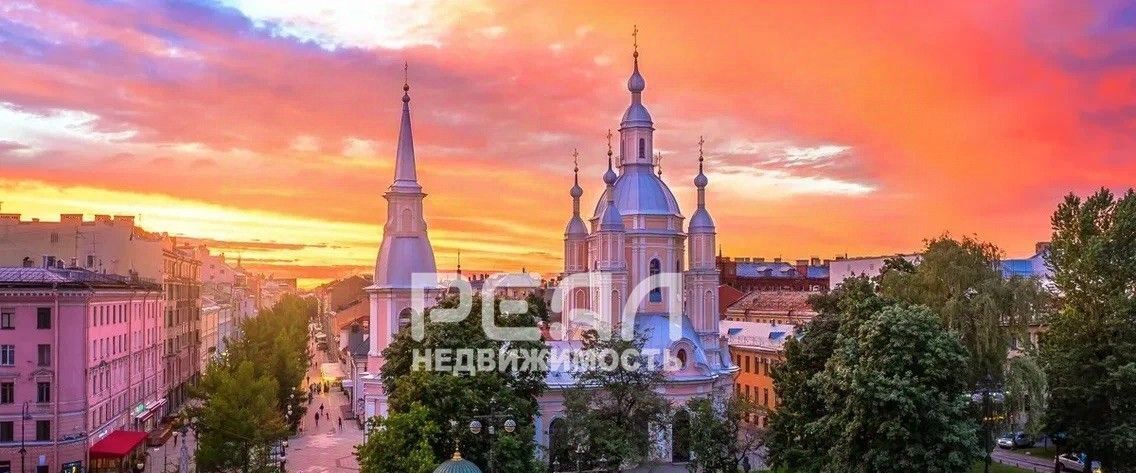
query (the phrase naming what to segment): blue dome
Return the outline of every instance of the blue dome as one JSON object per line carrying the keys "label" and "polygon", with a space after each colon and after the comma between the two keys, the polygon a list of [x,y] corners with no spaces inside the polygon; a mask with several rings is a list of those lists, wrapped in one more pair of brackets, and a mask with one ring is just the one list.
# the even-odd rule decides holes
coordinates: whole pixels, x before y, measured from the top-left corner
{"label": "blue dome", "polygon": [[621,128],[640,127],[652,127],[653,123],[652,118],[647,110],[641,102],[633,101],[626,110],[621,121]]}
{"label": "blue dome", "polygon": [[569,222],[565,230],[565,236],[574,235],[586,236],[588,232],[586,227],[582,219],[576,216],[574,216]]}
{"label": "blue dome", "polygon": [[635,70],[628,80],[628,90],[634,93],[641,93],[645,88],[645,80],[639,72],[636,65]]}
{"label": "blue dome", "polygon": [[455,452],[453,458],[443,463],[436,468],[433,473],[482,473],[480,469],[473,463],[467,460],[462,459],[459,453]]}
{"label": "blue dome", "polygon": [[[664,182],[650,170],[648,166],[634,165],[625,165],[623,174],[619,176],[614,185],[615,197],[615,202],[620,214],[624,216],[635,215],[668,215],[682,217],[680,209],[674,196]],[[598,200],[593,218],[597,219],[602,218],[609,190],[605,190]]]}
{"label": "blue dome", "polygon": [[704,208],[699,208],[692,216],[689,225],[689,233],[704,233],[708,232],[712,233],[715,229],[715,225],[708,211]]}

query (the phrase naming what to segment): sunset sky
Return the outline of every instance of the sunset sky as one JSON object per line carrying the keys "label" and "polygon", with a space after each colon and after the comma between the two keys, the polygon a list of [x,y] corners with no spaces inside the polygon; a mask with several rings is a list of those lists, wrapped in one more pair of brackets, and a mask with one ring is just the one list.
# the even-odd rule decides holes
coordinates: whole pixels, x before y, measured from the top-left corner
{"label": "sunset sky", "polygon": [[606,129],[616,128],[629,99],[633,24],[638,26],[645,101],[653,116],[665,177],[688,217],[693,210],[698,138],[706,136],[708,204],[726,255],[796,258],[907,252],[941,232],[976,235],[999,245],[1011,256],[1025,255],[1049,235],[1048,217],[1064,193],[1127,187],[1136,183],[1136,6],[1125,2],[586,2],[541,3],[424,1],[288,2],[274,0],[29,2],[0,0],[0,199],[3,211],[51,220],[67,212],[134,214],[148,230],[208,239],[218,251],[242,255],[245,265],[310,282],[372,270],[385,214],[382,194],[392,179],[404,62],[408,62],[419,179],[427,193],[426,214],[439,268],[452,269],[459,249],[464,269],[556,271],[561,265],[562,231],[571,211],[572,149],[579,148],[585,213],[589,214],[602,187]]}

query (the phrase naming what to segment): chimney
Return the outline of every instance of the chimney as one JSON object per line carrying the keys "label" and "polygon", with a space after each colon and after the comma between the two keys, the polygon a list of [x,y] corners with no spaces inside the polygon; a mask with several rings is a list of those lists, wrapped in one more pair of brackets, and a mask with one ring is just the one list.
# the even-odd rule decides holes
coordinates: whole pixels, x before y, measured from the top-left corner
{"label": "chimney", "polygon": [[782,258],[780,257],[776,257],[773,262],[776,263],[780,263],[782,262]]}
{"label": "chimney", "polygon": [[811,259],[811,263],[810,261],[811,266],[821,266],[821,261],[819,257],[812,257]]}
{"label": "chimney", "polygon": [[1049,251],[1052,242],[1044,241],[1042,242],[1037,242],[1035,245],[1035,255],[1038,254],[1044,253]]}
{"label": "chimney", "polygon": [[17,213],[0,213],[0,222],[7,222],[18,223],[20,220],[21,214]]}
{"label": "chimney", "polygon": [[796,269],[798,277],[806,277],[808,273],[808,265],[809,261],[805,259],[797,259],[796,262]]}
{"label": "chimney", "polygon": [[765,258],[763,257],[756,257],[752,260],[757,263],[765,263]]}
{"label": "chimney", "polygon": [[115,224],[121,224],[132,227],[134,226],[134,221],[135,217],[128,215],[116,215],[112,218]]}
{"label": "chimney", "polygon": [[83,214],[60,214],[60,223],[71,224],[81,224],[83,220]]}
{"label": "chimney", "polygon": [[94,221],[97,223],[111,223],[112,219],[110,215],[105,215],[98,214],[94,215]]}

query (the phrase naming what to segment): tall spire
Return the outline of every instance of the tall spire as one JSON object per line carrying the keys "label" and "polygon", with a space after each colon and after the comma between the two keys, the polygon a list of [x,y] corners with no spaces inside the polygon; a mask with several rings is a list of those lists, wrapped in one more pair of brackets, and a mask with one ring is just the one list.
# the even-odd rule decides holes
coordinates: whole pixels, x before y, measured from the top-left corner
{"label": "tall spire", "polygon": [[395,163],[395,180],[391,187],[392,190],[397,190],[415,192],[420,192],[421,188],[417,181],[416,170],[409,104],[408,64],[404,62],[404,94],[402,98],[403,106]]}
{"label": "tall spire", "polygon": [[583,194],[583,191],[579,184],[578,171],[579,171],[578,162],[579,151],[574,149],[573,153],[574,169],[574,184],[570,191],[573,202],[573,213],[567,226],[565,232],[566,236],[584,236],[588,233],[586,227],[580,216],[580,198]]}
{"label": "tall spire", "polygon": [[457,251],[457,267],[456,271],[459,278],[460,278],[462,274],[461,263],[461,251],[459,248]]}

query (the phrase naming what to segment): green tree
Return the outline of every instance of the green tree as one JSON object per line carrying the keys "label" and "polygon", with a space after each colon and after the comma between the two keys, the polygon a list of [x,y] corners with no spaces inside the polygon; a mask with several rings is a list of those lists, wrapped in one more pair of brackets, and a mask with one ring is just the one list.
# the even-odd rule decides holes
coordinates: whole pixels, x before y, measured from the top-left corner
{"label": "green tree", "polygon": [[759,432],[744,426],[744,420],[749,416],[763,415],[765,410],[741,396],[736,396],[729,392],[716,391],[710,396],[693,398],[687,402],[686,407],[690,414],[690,437],[693,456],[687,468],[692,472],[735,472],[739,467],[743,457],[756,451],[762,445],[762,438]]}
{"label": "green tree", "polygon": [[1043,415],[1046,409],[1046,402],[1048,391],[1047,380],[1044,372],[1038,363],[1037,358],[1031,355],[1023,355],[1011,358],[1007,364],[1005,388],[1007,412],[1011,430],[1017,430],[1018,425],[1012,424],[1021,418],[1025,418],[1020,429],[1036,436],[1042,432]]}
{"label": "green tree", "polygon": [[837,346],[837,341],[843,326],[848,333],[855,334],[855,327],[889,304],[877,294],[874,282],[866,276],[845,280],[841,286],[826,294],[815,296],[809,301],[819,314],[800,329],[800,336],[786,341],[784,361],[774,366],[772,376],[779,400],[778,409],[771,414],[765,440],[771,464],[804,473],[818,473],[824,467],[832,433],[818,427],[818,423],[828,414],[817,379],[821,374]]}
{"label": "green tree", "polygon": [[[483,330],[480,314],[484,303],[492,304],[497,326],[514,327],[535,327],[543,308],[541,299],[529,299],[528,312],[517,314],[502,313],[496,301],[484,301],[479,297],[474,297],[470,316],[459,322],[427,322],[422,341],[414,340],[409,330],[401,330],[383,354],[386,360],[381,374],[392,412],[407,412],[416,402],[423,407],[434,424],[445,428],[426,436],[438,462],[450,458],[456,441],[460,443],[463,456],[486,470],[492,456],[495,471],[527,473],[540,468],[535,456],[535,428],[531,421],[538,412],[537,399],[544,390],[547,371],[542,365],[508,364],[489,371],[436,371],[414,363],[415,353],[425,354],[427,350],[485,349],[497,354],[505,350],[527,351],[544,349],[544,344],[541,340],[507,342],[488,338]],[[477,416],[493,415],[510,416],[517,424],[516,432],[506,433],[499,427],[504,417],[481,420],[497,424],[496,435],[487,435],[488,427],[475,436],[465,426]],[[457,308],[457,297],[449,297],[439,302],[438,308]],[[458,424],[458,428],[449,428],[452,420]]]}
{"label": "green tree", "polygon": [[[617,326],[610,339],[600,338],[594,330],[587,331],[583,338],[583,350],[606,362],[591,364],[578,373],[576,385],[565,392],[565,427],[572,445],[584,445],[587,451],[580,465],[620,471],[623,465],[641,462],[649,453],[652,443],[650,427],[664,425],[668,420],[669,403],[655,390],[665,380],[661,365],[651,365],[642,353],[647,334],[637,333],[629,340],[622,339]],[[618,358],[625,358],[626,363],[620,363]]]}
{"label": "green tree", "polygon": [[999,381],[1003,379],[1003,369],[1012,340],[1023,337],[1030,322],[1043,314],[1047,305],[1047,296],[1036,279],[1016,277],[1004,278],[1000,269],[1001,251],[992,244],[968,237],[958,240],[945,235],[928,241],[919,266],[890,262],[879,278],[881,295],[893,300],[927,306],[940,316],[948,328],[959,334],[968,356],[965,379],[971,388],[988,375]]}
{"label": "green tree", "polygon": [[1067,434],[1069,451],[1083,452],[1092,460],[1099,460],[1107,472],[1136,472],[1136,194],[1131,189],[1119,200],[1108,190],[1102,189],[1086,199],[1069,194],[1052,216],[1053,235],[1049,261],[1059,296],[1059,310],[1052,316],[1042,344],[1042,358],[1051,391],[1047,423],[1050,432]]}
{"label": "green tree", "polygon": [[968,470],[977,455],[974,425],[968,415],[969,401],[963,376],[965,368],[965,351],[953,333],[945,329],[939,317],[924,307],[888,306],[860,324],[847,324],[841,329],[836,348],[822,373],[813,379],[822,394],[827,414],[814,424],[818,431],[829,432],[822,447],[828,448],[819,471],[827,473],[867,473],[906,472],[951,473]]}
{"label": "green tree", "polygon": [[440,427],[431,419],[429,411],[419,403],[412,403],[405,412],[393,413],[386,417],[376,416],[369,419],[367,423],[368,434],[363,444],[356,446],[356,456],[360,465],[360,471],[367,473],[400,472],[409,473],[431,473],[439,463],[430,444],[431,440],[441,433]]}
{"label": "green tree", "polygon": [[201,406],[190,408],[190,414],[197,419],[198,440],[196,458],[198,471],[256,473],[275,470],[277,466],[269,463],[268,451],[272,444],[287,437],[287,428],[276,406],[276,383],[270,376],[258,374],[253,362],[244,361],[234,367],[219,363],[210,364],[197,389],[208,394]]}

